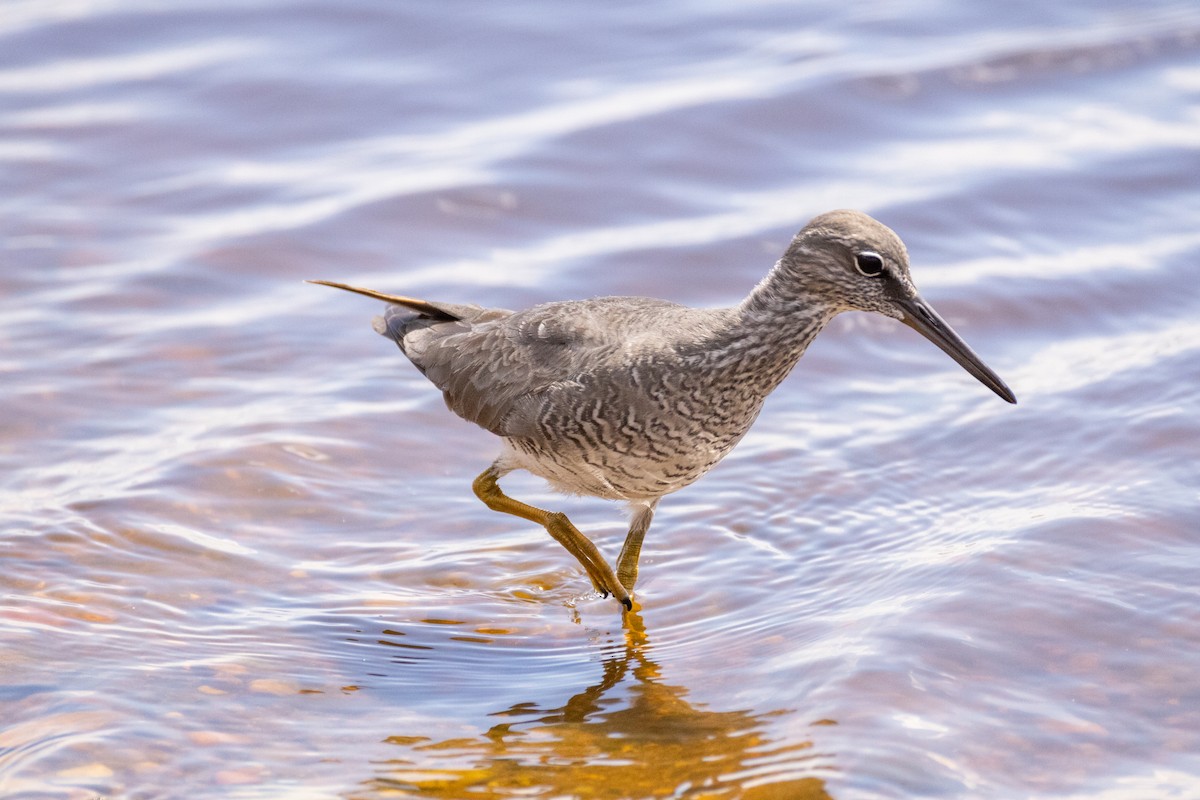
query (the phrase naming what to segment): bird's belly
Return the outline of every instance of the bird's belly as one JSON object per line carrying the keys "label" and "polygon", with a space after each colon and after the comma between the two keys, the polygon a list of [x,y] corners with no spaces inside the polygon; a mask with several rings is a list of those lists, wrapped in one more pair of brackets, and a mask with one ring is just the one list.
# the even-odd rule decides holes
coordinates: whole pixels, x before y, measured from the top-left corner
{"label": "bird's belly", "polygon": [[752,390],[704,391],[705,374],[684,371],[673,373],[672,382],[663,382],[662,369],[652,375],[629,369],[602,376],[592,375],[557,386],[534,405],[523,426],[513,425],[505,439],[509,463],[544,478],[560,491],[623,500],[651,500],[684,488],[700,478],[733,449],[750,427],[761,406],[761,396]]}
{"label": "bird's belly", "polygon": [[507,466],[528,471],[548,481],[554,489],[565,493],[593,496],[609,499],[637,501],[654,499],[678,490],[692,483],[709,471],[733,447],[721,448],[694,447],[677,453],[658,447],[656,452],[619,452],[605,448],[583,448],[564,446],[560,443],[551,447],[521,439],[506,439],[506,450],[503,460]]}

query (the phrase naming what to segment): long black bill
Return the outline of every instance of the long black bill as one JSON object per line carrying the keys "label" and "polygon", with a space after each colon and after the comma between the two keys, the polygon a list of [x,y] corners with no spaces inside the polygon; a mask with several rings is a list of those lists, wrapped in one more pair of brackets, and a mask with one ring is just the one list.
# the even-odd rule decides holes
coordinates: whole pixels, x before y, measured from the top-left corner
{"label": "long black bill", "polygon": [[897,301],[904,314],[902,321],[939,347],[972,375],[1009,403],[1017,403],[1015,396],[1002,380],[984,363],[932,307],[919,296]]}

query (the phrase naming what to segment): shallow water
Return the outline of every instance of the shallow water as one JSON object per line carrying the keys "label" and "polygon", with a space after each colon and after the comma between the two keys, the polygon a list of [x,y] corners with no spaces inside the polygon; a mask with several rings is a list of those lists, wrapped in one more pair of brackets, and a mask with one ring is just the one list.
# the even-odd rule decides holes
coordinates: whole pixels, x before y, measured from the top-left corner
{"label": "shallow water", "polygon": [[[1200,426],[1196,413],[1200,359],[1200,12],[1194,4],[786,3],[447,4],[9,0],[0,19],[0,797],[509,798],[1200,798]],[[447,413],[437,392],[367,323],[379,304],[300,282],[323,277],[416,296],[517,308],[564,297],[643,293],[699,306],[735,303],[765,272],[804,220],[836,206],[867,209],[905,237],[923,293],[1014,389],[1021,404],[1009,407],[909,330],[886,319],[844,314],[818,339],[739,448],[708,477],[662,502],[646,544],[636,612],[625,621],[544,531],[484,509],[468,485],[497,452],[491,437]],[[514,474],[504,485],[515,496],[566,511],[614,557],[626,524],[618,504],[552,495],[536,479]]]}

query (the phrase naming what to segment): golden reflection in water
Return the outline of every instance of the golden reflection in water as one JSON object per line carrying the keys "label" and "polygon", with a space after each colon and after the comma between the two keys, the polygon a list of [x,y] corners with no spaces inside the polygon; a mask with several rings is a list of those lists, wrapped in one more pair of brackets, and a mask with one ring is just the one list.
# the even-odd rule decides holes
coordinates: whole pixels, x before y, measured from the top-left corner
{"label": "golden reflection in water", "polygon": [[687,689],[661,683],[659,666],[649,657],[651,647],[640,615],[628,613],[623,650],[604,660],[601,678],[557,708],[541,710],[536,702],[520,703],[492,714],[501,720],[478,736],[435,741],[426,736],[401,733],[386,739],[398,749],[395,757],[379,764],[377,773],[351,800],[392,797],[503,799],[517,797],[596,798],[605,799],[656,797],[761,800],[830,800],[822,779],[805,774],[829,765],[819,763],[810,741],[788,744],[773,742],[764,731],[764,720],[785,712],[709,711],[686,702]]}

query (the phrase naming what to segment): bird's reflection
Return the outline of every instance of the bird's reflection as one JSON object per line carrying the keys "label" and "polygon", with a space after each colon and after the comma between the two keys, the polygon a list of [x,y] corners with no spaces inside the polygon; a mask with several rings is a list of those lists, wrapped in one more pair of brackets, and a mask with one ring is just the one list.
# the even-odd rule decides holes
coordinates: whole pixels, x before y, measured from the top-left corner
{"label": "bird's reflection", "polygon": [[686,701],[687,689],[662,683],[659,666],[652,660],[650,643],[639,614],[628,614],[623,643],[604,662],[601,678],[566,701],[561,707],[546,709],[535,703],[521,703],[493,713],[497,723],[477,736],[436,742],[423,736],[399,735],[388,738],[399,750],[394,758],[379,764],[377,773],[354,797],[392,796],[442,798],[574,797],[603,798],[673,797],[815,800],[830,798],[821,779],[811,774],[829,766],[813,752],[811,742],[783,743],[770,740],[765,720],[783,712],[711,711]]}

